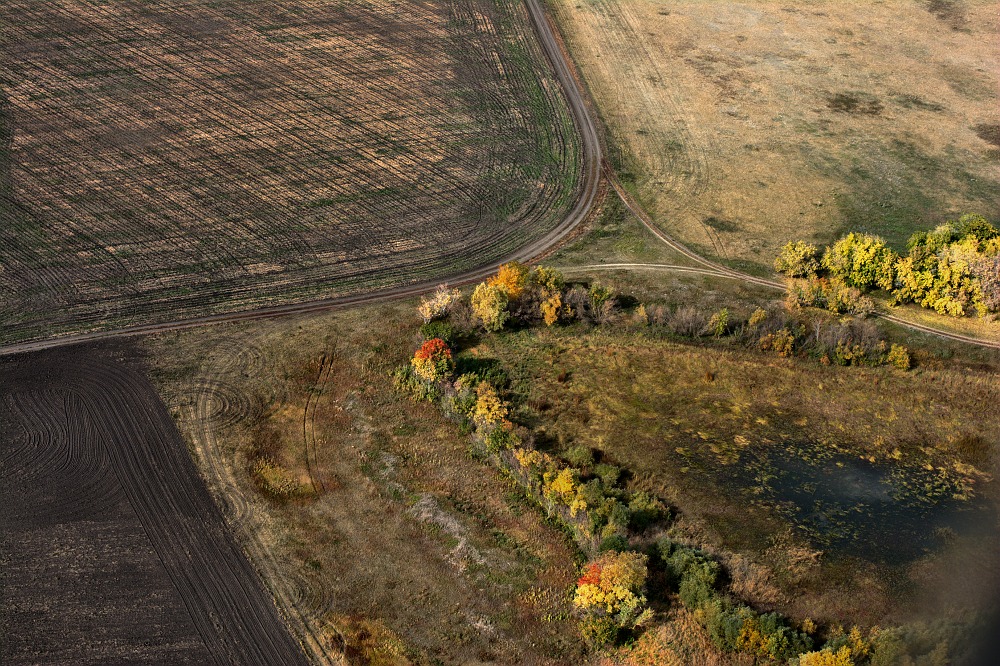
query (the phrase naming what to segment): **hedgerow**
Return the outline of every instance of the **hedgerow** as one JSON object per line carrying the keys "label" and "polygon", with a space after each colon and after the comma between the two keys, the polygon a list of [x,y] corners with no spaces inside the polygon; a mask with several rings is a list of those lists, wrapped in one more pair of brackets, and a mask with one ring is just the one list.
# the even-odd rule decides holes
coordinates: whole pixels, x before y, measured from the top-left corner
{"label": "hedgerow", "polygon": [[906,256],[898,256],[880,237],[852,232],[825,249],[819,270],[811,262],[813,246],[800,242],[787,244],[775,261],[775,268],[789,277],[788,300],[793,306],[826,308],[835,313],[872,314],[875,303],[864,293],[878,288],[889,293],[893,304],[914,303],[942,314],[957,317],[976,312],[980,317],[1000,312],[1000,232],[981,215],[967,214],[955,221],[949,221],[928,232],[918,232],[908,240]]}

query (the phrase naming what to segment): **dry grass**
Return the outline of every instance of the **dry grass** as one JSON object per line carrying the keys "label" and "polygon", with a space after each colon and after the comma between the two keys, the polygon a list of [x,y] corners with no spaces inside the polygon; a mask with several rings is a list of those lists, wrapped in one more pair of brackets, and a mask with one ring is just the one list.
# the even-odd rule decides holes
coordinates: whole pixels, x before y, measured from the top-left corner
{"label": "dry grass", "polygon": [[997,220],[1000,180],[995,144],[1000,66],[995,4],[987,0],[852,2],[822,0],[805,5],[767,0],[761,2],[617,0],[557,0],[552,6],[606,123],[619,173],[661,225],[702,251],[766,273],[778,247],[792,237],[825,243],[846,228],[877,232],[899,247],[914,229],[928,227],[946,217],[973,209]]}
{"label": "dry grass", "polygon": [[[405,360],[418,320],[412,303],[302,319],[182,333],[150,340],[154,374],[218,500],[233,509],[229,517],[293,625],[320,662],[344,657],[351,664],[575,664],[585,662],[567,598],[576,576],[575,552],[569,542],[522,498],[515,484],[468,456],[467,439],[432,406],[414,403],[393,391],[387,370]],[[261,493],[248,470],[248,462],[263,450],[306,490],[288,498]]]}
{"label": "dry grass", "polygon": [[[545,330],[500,336],[477,348],[478,355],[500,358],[511,374],[514,387],[523,400],[517,419],[532,426],[538,445],[563,451],[575,446],[593,449],[605,460],[631,470],[633,486],[651,490],[680,508],[677,533],[719,551],[729,561],[734,585],[749,602],[796,617],[842,622],[886,623],[910,616],[932,602],[913,597],[915,581],[939,580],[939,591],[964,572],[955,571],[940,552],[897,563],[868,560],[866,555],[842,555],[826,551],[821,535],[803,529],[769,499],[769,467],[756,468],[755,459],[827,460],[829,465],[863,459],[894,469],[914,501],[924,501],[923,472],[927,465],[959,483],[967,477],[976,495],[993,503],[1000,418],[993,407],[1000,398],[1000,387],[992,370],[944,364],[907,373],[887,369],[825,368],[814,360],[787,360],[752,352],[684,345],[636,334]],[[953,547],[982,562],[989,561],[990,538],[973,533],[954,541]],[[759,474],[752,482],[735,480]]]}
{"label": "dry grass", "polygon": [[715,648],[706,632],[691,612],[676,602],[659,624],[643,634],[634,645],[618,651],[605,661],[601,666],[748,666],[753,663],[752,656],[722,653]]}

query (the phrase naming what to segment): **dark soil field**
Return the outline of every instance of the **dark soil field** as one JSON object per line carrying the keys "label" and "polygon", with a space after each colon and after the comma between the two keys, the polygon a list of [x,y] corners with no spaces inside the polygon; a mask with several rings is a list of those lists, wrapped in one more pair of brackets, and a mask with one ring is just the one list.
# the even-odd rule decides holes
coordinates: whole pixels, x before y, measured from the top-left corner
{"label": "dark soil field", "polygon": [[450,275],[496,261],[553,228],[572,204],[580,170],[577,137],[558,84],[547,68],[523,3],[514,1],[415,2],[310,0],[253,2],[125,2],[17,0],[5,4],[0,23],[0,321],[6,341],[261,307],[272,303],[346,294]]}
{"label": "dark soil field", "polygon": [[0,664],[103,664],[146,663],[287,664],[308,663],[250,563],[226,531],[222,518],[201,480],[169,414],[127,350],[76,348],[18,357],[0,364],[0,505]]}

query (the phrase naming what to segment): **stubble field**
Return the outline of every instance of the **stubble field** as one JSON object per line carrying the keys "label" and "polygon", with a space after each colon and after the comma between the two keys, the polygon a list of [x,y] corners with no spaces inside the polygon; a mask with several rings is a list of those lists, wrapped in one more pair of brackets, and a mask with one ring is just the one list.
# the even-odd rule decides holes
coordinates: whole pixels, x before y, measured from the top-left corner
{"label": "stubble field", "polygon": [[963,212],[977,211],[995,220],[1000,210],[1000,151],[997,144],[998,54],[995,3],[973,0],[784,3],[780,2],[558,0],[552,4],[570,48],[606,124],[610,157],[620,176],[662,228],[701,251],[753,272],[767,274],[778,248],[793,237],[825,243],[847,229],[876,232],[901,249],[909,234]]}
{"label": "stubble field", "polygon": [[498,260],[552,228],[573,200],[579,168],[575,131],[554,78],[548,71],[522,3],[512,1],[414,2],[303,0],[296,2],[106,2],[55,0],[7,4],[0,20],[0,319],[7,340],[251,308],[275,302],[352,293],[455,273]]}

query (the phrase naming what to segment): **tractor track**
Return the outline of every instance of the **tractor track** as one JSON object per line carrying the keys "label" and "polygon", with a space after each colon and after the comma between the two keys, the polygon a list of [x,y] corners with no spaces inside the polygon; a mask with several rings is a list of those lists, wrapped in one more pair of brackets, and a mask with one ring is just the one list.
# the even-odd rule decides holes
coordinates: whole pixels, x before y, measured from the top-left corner
{"label": "tractor track", "polygon": [[[591,212],[598,193],[602,172],[628,209],[663,243],[716,275],[778,290],[785,289],[781,282],[740,272],[699,255],[660,229],[645,211],[624,188],[611,168],[604,162],[600,136],[572,64],[539,0],[524,0],[542,49],[562,88],[580,137],[583,168],[580,195],[575,205],[561,223],[547,234],[501,261],[451,276],[448,282],[455,285],[476,282],[491,274],[502,263],[513,260],[527,261],[544,254],[571,233]],[[239,312],[224,313],[105,331],[94,331],[40,340],[25,341],[0,347],[0,356],[4,356],[118,337],[140,336],[218,324],[276,318],[320,312],[424,294],[443,281],[436,279],[359,294],[272,306]],[[979,339],[915,323],[891,314],[879,314],[882,318],[906,328],[958,342],[1000,350],[1000,342]]]}
{"label": "tractor track", "polygon": [[[453,284],[463,284],[478,281],[493,273],[500,264],[513,260],[528,261],[543,254],[557,244],[590,214],[597,196],[601,174],[601,145],[596,126],[589,112],[567,57],[563,54],[550,23],[538,0],[525,0],[532,24],[547,61],[554,70],[572,114],[581,142],[582,168],[580,192],[575,204],[563,220],[544,236],[521,248],[510,256],[477,269],[453,275],[447,281]],[[240,312],[224,313],[105,331],[94,331],[40,340],[25,341],[0,347],[0,356],[16,354],[112,338],[140,336],[224,323],[266,319],[319,312],[417,295],[431,290],[445,280],[435,279],[370,292],[303,302],[271,306]]]}
{"label": "tractor track", "polygon": [[304,664],[308,662],[246,556],[232,537],[220,511],[198,473],[168,411],[139,366],[117,360],[113,354],[91,348],[46,351],[0,362],[0,399],[6,408],[2,417],[8,435],[0,440],[0,494],[6,510],[0,516],[0,561],[4,562],[5,592],[1,601],[6,628],[13,630],[0,645],[0,661],[7,663],[161,663],[166,657],[179,663]]}

